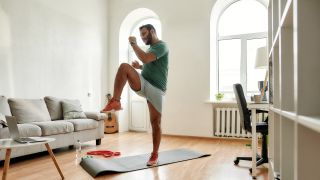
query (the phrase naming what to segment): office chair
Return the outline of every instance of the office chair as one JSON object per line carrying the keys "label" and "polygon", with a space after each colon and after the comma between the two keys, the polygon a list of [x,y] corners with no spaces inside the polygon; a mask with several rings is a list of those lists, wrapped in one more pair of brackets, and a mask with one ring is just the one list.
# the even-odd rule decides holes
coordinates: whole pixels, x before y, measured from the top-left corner
{"label": "office chair", "polygon": [[[242,126],[246,131],[251,132],[252,128],[251,123],[251,111],[247,108],[247,104],[243,91],[241,84],[234,84],[233,87],[234,92],[236,97],[237,103],[239,109],[240,117],[240,121]],[[262,143],[261,156],[257,155],[257,161],[256,165],[258,166],[264,163],[268,163],[267,139],[268,131],[268,116],[265,121],[256,123],[256,132],[262,134]],[[252,161],[252,157],[236,157],[235,161],[234,159],[234,164],[236,165],[238,164],[240,160]],[[255,112],[260,113],[268,113],[268,111],[262,110],[258,110]],[[252,173],[252,168],[250,168],[250,173]]]}

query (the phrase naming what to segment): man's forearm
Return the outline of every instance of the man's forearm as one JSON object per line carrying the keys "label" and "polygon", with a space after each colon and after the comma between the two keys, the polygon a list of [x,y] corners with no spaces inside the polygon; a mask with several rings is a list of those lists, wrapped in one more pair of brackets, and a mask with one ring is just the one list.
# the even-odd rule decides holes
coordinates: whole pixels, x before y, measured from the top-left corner
{"label": "man's forearm", "polygon": [[146,53],[136,44],[131,44],[132,47],[135,53],[140,60],[144,63],[146,63],[145,59]]}

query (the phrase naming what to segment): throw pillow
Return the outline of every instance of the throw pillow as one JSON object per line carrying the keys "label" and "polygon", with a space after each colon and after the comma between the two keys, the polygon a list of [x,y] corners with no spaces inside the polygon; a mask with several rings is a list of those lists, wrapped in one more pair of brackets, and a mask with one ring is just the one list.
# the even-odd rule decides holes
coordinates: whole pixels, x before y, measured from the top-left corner
{"label": "throw pillow", "polygon": [[44,99],[48,109],[51,119],[52,120],[59,120],[63,119],[63,114],[62,105],[61,103],[62,99],[57,98],[50,96],[46,96]]}
{"label": "throw pillow", "polygon": [[86,118],[86,116],[84,112],[82,110],[81,105],[79,100],[64,100],[62,101],[63,115],[64,119],[81,119]]}
{"label": "throw pillow", "polygon": [[1,95],[0,98],[0,111],[3,115],[8,116],[12,116],[8,102],[8,99],[4,96]]}
{"label": "throw pillow", "polygon": [[1,112],[0,115],[0,123],[3,127],[7,127],[8,125],[7,124],[5,114],[4,116]]}
{"label": "throw pillow", "polygon": [[15,116],[19,124],[26,123],[34,122],[47,121],[51,121],[50,115],[44,100],[42,99],[24,99],[10,98],[8,101],[13,116]]}

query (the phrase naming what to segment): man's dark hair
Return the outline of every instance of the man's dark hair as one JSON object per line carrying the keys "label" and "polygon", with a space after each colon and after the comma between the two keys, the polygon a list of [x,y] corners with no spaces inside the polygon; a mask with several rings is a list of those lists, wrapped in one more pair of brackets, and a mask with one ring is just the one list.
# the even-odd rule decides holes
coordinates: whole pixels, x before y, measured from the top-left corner
{"label": "man's dark hair", "polygon": [[144,24],[146,25],[142,25],[139,29],[140,30],[144,28],[146,28],[148,31],[153,30],[154,30],[155,34],[156,32],[156,30],[153,25],[149,24]]}

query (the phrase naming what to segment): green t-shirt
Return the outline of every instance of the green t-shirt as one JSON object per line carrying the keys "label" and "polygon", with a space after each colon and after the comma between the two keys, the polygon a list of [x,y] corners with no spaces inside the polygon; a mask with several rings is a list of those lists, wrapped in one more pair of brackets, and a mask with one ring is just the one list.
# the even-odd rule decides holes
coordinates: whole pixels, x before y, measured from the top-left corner
{"label": "green t-shirt", "polygon": [[153,53],[156,57],[156,60],[153,61],[149,63],[144,64],[142,70],[142,75],[149,83],[165,92],[166,90],[168,71],[168,54],[169,52],[167,46],[163,41],[160,41],[155,44],[151,45],[147,52]]}

